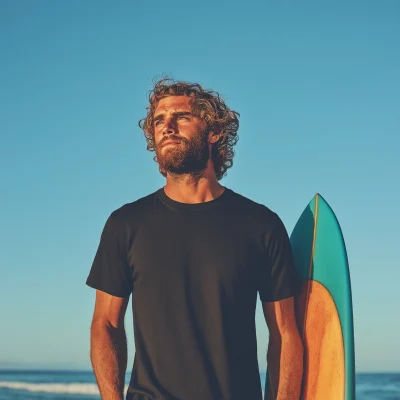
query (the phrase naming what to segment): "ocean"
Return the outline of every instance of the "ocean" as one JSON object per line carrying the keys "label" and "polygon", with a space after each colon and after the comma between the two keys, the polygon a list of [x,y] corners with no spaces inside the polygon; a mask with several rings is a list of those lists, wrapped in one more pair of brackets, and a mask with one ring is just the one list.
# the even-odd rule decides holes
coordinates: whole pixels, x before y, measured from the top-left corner
{"label": "ocean", "polygon": [[[100,400],[99,394],[93,373],[88,371],[22,371],[0,370],[0,400],[70,400],[74,399],[79,400]],[[357,400],[400,400],[400,373],[360,373],[356,375],[356,396]],[[265,373],[261,373],[260,377],[263,385],[265,379]],[[127,374],[125,379],[129,380],[129,374]]]}

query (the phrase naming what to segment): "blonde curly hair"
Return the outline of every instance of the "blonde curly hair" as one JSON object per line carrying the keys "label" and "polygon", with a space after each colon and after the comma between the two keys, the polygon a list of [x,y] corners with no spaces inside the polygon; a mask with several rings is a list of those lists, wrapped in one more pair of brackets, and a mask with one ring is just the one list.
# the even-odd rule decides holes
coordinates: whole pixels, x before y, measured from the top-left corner
{"label": "blonde curly hair", "polygon": [[[191,83],[183,81],[175,81],[168,76],[154,83],[153,89],[148,93],[149,106],[146,108],[148,112],[146,117],[139,120],[139,127],[143,130],[147,143],[147,150],[151,151],[155,151],[154,125],[154,113],[160,100],[169,96],[186,96],[190,97],[189,103],[192,108],[193,114],[207,123],[207,128],[213,132],[221,134],[220,139],[213,145],[211,154],[217,179],[219,180],[226,175],[227,169],[233,167],[233,158],[235,153],[233,149],[238,140],[239,117],[239,113],[228,108],[223,100],[218,93],[212,90],[207,90],[197,83]],[[156,162],[156,155],[154,158]]]}

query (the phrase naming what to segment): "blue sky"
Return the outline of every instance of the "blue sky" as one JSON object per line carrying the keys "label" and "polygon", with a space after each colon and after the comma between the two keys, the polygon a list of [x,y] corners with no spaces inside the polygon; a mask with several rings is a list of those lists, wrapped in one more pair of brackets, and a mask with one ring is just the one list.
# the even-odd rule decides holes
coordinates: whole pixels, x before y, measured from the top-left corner
{"label": "blue sky", "polygon": [[[340,221],[347,246],[351,270],[354,308],[357,371],[400,371],[400,321],[397,308],[400,265],[398,256],[400,212],[398,207],[400,191],[399,133],[400,83],[400,3],[396,0],[343,2],[212,2],[190,3],[179,0],[173,3],[136,1],[2,1],[0,5],[0,179],[1,183],[0,234],[0,318],[0,367],[71,368],[89,369],[89,330],[95,292],[84,284],[106,219],[113,210],[160,188],[164,183],[137,123],[143,117],[152,80],[169,73],[173,78],[197,82],[222,94],[229,106],[241,114],[234,166],[220,183],[273,209],[281,216],[290,234],[305,205],[319,191],[332,206]],[[268,334],[259,304],[256,314],[260,369],[264,369]],[[134,346],[131,314],[126,317],[130,353],[128,370],[132,367]]]}

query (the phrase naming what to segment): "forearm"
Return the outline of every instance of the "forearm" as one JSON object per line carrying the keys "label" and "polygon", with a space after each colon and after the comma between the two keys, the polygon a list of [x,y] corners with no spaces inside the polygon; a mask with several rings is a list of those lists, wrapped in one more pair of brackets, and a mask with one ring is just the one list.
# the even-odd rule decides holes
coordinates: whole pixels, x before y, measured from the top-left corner
{"label": "forearm", "polygon": [[99,388],[102,400],[123,400],[123,395],[125,380],[125,376],[127,365],[127,344],[125,330],[123,324],[120,328],[115,328],[110,325],[93,322],[91,329],[91,348],[90,355],[93,368]]}
{"label": "forearm", "polygon": [[278,339],[270,339],[269,343],[267,356],[269,376],[269,384],[271,388],[273,400],[299,400],[303,373],[303,346],[300,338],[297,334],[285,337],[285,335]]}

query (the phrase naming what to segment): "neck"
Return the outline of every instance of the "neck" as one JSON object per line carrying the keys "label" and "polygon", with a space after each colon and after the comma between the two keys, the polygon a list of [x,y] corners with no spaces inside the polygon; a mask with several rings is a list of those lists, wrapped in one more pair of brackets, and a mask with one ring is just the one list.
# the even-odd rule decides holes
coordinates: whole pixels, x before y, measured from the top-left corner
{"label": "neck", "polygon": [[218,197],[224,192],[225,188],[219,184],[214,171],[213,165],[210,159],[206,168],[203,172],[196,174],[191,174],[173,175],[169,173],[167,175],[167,181],[164,189],[167,196],[176,201],[184,203],[201,203],[213,200]]}

